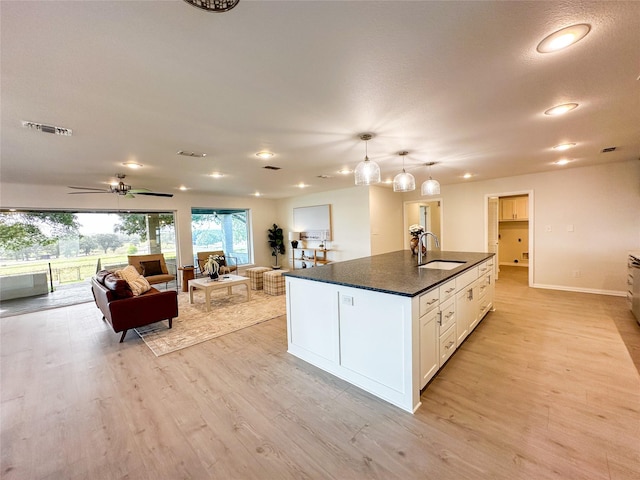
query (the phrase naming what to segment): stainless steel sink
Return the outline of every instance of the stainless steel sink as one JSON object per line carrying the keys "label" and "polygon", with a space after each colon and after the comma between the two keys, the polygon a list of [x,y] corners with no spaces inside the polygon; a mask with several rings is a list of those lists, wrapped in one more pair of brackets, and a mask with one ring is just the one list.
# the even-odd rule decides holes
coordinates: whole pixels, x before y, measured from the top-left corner
{"label": "stainless steel sink", "polygon": [[462,265],[467,262],[451,261],[443,261],[435,260],[420,266],[418,268],[437,269],[446,270],[450,270]]}

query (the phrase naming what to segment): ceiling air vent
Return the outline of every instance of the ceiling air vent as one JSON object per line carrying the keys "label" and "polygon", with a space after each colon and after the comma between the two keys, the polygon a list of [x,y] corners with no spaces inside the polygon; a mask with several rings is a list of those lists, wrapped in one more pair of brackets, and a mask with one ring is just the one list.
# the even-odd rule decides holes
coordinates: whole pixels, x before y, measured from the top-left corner
{"label": "ceiling air vent", "polygon": [[332,178],[330,177],[332,176],[325,174],[320,174],[322,175],[318,175],[317,178],[326,179]]}
{"label": "ceiling air vent", "polygon": [[602,150],[602,153],[606,153],[615,151],[617,147],[607,147]]}
{"label": "ceiling air vent", "polygon": [[281,169],[281,167],[273,166],[269,165],[262,167],[265,169],[272,170],[276,170],[276,171]]}
{"label": "ceiling air vent", "polygon": [[208,154],[204,153],[189,151],[180,150],[175,153],[179,155],[190,157],[198,157],[200,158],[208,156],[206,155]]}
{"label": "ceiling air vent", "polygon": [[22,126],[26,128],[33,129],[45,133],[67,136],[72,136],[72,130],[67,128],[49,125],[41,124],[34,122],[26,121],[22,121]]}

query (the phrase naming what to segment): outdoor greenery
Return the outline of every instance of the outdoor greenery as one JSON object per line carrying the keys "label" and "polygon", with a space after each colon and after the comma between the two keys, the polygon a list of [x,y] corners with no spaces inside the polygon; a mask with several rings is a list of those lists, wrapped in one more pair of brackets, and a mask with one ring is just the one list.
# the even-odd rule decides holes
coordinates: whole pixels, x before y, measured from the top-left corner
{"label": "outdoor greenery", "polygon": [[[90,235],[80,235],[79,231],[81,227],[75,213],[63,212],[2,212],[0,216],[0,276],[40,272],[44,271],[51,274],[54,284],[82,281],[94,274],[98,267],[127,265],[127,255],[148,252],[148,247],[139,235],[131,232],[138,232],[141,225],[140,218],[146,215],[135,214],[136,220],[128,223],[125,214],[121,214],[119,223],[114,227],[115,233],[98,233]],[[173,215],[163,215],[160,224],[160,234],[158,240],[162,237],[164,243],[162,251],[169,264],[175,264],[175,231],[173,227]],[[169,223],[167,216],[172,218]]]}

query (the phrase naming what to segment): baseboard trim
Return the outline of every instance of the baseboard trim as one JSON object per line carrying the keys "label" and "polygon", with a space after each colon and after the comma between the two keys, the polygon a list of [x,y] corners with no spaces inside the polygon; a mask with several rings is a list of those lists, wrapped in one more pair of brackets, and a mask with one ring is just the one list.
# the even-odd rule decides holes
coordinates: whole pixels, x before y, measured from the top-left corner
{"label": "baseboard trim", "polygon": [[533,288],[549,289],[554,290],[566,291],[580,293],[584,293],[624,297],[628,294],[624,291],[615,291],[611,290],[595,289],[575,287],[571,287],[559,285],[533,284]]}

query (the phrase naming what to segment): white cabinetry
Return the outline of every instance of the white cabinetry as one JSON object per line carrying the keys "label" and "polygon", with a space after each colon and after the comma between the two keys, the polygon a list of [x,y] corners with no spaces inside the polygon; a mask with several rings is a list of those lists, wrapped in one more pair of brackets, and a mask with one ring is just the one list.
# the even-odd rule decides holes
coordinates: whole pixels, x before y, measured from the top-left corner
{"label": "white cabinetry", "polygon": [[466,286],[456,294],[456,310],[457,314],[456,329],[456,345],[460,346],[469,333],[469,327],[477,321],[477,304],[475,296],[475,282]]}
{"label": "white cabinetry", "polygon": [[439,311],[435,307],[433,310],[420,317],[420,388],[423,388],[435,374],[439,368],[438,353],[437,321],[439,317]]}

